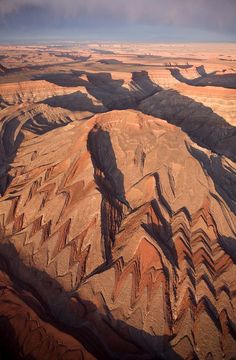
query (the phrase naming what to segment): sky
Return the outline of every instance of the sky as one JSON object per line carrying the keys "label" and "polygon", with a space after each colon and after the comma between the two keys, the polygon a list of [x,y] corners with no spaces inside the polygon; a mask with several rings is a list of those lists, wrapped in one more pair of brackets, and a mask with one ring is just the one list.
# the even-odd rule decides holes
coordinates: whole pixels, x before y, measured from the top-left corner
{"label": "sky", "polygon": [[176,41],[180,42],[191,41],[217,41],[221,42],[236,41],[236,0],[0,0],[0,42],[41,41],[60,40],[85,41],[151,41]]}

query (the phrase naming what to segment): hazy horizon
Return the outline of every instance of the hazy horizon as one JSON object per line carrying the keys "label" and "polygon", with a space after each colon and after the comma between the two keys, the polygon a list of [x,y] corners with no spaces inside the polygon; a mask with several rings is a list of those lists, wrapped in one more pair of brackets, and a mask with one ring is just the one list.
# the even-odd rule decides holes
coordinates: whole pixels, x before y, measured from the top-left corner
{"label": "hazy horizon", "polygon": [[49,2],[44,0],[0,0],[0,42],[66,41],[113,41],[158,42],[236,42],[236,27],[235,23],[236,13],[236,0],[201,0],[197,1],[191,0],[131,0],[127,2],[120,0],[115,2],[104,0],[97,1],[93,0],[69,0],[65,2],[61,0],[53,0]]}

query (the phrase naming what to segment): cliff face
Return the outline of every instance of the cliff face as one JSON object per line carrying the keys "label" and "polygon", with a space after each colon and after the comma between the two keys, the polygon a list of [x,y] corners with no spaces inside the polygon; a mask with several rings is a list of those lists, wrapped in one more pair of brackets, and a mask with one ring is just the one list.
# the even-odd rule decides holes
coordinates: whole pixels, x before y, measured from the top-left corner
{"label": "cliff face", "polygon": [[[210,135],[206,136],[208,149],[201,147],[206,141],[195,134],[196,142],[182,131],[168,115],[165,121],[142,113],[155,113],[147,102],[159,101],[158,112],[162,111],[164,90],[138,105],[143,112],[131,110],[113,111],[96,115],[85,122],[76,122],[69,110],[52,109],[59,112],[43,122],[35,118],[35,110],[29,110],[20,127],[24,137],[16,144],[16,132],[10,137],[5,135],[2,146],[14,152],[5,171],[7,179],[0,205],[1,240],[0,247],[1,286],[0,301],[0,315],[4,316],[5,337],[18,346],[23,357],[66,359],[154,359],[159,358],[176,359],[233,359],[235,355],[236,259],[235,238],[236,230],[235,153],[233,148],[219,150],[223,145],[212,143]],[[182,129],[191,117],[187,110],[195,108],[187,100]],[[37,111],[48,111],[50,104],[38,105]],[[171,95],[168,110],[173,113]],[[229,138],[229,133],[224,132],[224,141]],[[3,128],[6,134],[7,124]]]}

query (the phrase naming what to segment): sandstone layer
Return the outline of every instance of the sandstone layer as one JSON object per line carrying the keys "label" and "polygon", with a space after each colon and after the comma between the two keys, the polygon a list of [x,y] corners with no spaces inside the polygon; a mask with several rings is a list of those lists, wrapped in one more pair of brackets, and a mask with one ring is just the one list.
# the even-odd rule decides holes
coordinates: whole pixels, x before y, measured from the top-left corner
{"label": "sandstone layer", "polygon": [[[116,111],[103,115],[98,115],[84,123],[73,123],[25,141],[18,151],[10,172],[13,178],[1,201],[1,219],[4,235],[0,250],[7,262],[6,274],[22,281],[25,288],[34,288],[36,301],[43,303],[52,318],[56,318],[65,327],[69,325],[74,336],[77,332],[83,336],[83,326],[107,350],[106,357],[117,358],[124,356],[136,358],[139,353],[151,358],[160,354],[167,358],[175,358],[176,354],[185,358],[193,358],[195,354],[204,359],[210,354],[214,359],[231,358],[235,346],[233,325],[234,321],[236,267],[234,263],[235,211],[235,182],[224,190],[224,179],[235,171],[235,165],[226,158],[212,156],[210,152],[196,145],[177,128],[161,120],[132,111]],[[203,332],[206,328],[210,337],[206,348]],[[17,302],[22,302],[22,294],[17,293]],[[97,356],[96,343],[91,351]],[[37,359],[37,351],[30,349]],[[217,175],[222,171],[222,179]]]}
{"label": "sandstone layer", "polygon": [[[126,48],[113,44],[113,54],[107,54],[107,44],[102,48],[93,43],[89,52],[86,46],[79,61],[75,51],[54,49],[53,58],[60,57],[59,66],[64,66],[63,71],[56,69],[44,55],[43,69],[16,70],[16,74],[3,71],[0,88],[0,351],[0,358],[23,359],[61,359],[65,360],[84,359],[166,359],[233,360],[236,356],[236,145],[234,71],[218,69],[206,57],[203,67],[197,64],[203,50],[192,57],[189,48],[187,63],[174,64],[182,56],[174,54],[171,47],[165,46],[160,50],[165,63],[160,66],[158,53],[149,54],[150,46],[134,45],[128,54]],[[17,57],[7,63],[19,67],[21,59]],[[27,62],[31,57],[31,50],[22,50],[27,53]],[[54,71],[45,68],[49,63]]]}

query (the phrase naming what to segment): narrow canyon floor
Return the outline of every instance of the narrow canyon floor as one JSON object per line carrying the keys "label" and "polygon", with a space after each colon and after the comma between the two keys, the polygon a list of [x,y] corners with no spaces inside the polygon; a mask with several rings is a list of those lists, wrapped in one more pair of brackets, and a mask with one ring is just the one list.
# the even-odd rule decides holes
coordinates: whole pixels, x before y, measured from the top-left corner
{"label": "narrow canyon floor", "polygon": [[0,46],[0,359],[57,360],[102,359],[143,360],[166,359],[207,360],[236,359],[236,44],[165,44],[71,43],[58,45]]}

